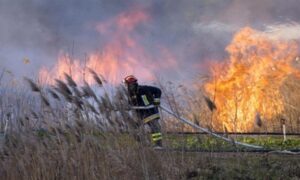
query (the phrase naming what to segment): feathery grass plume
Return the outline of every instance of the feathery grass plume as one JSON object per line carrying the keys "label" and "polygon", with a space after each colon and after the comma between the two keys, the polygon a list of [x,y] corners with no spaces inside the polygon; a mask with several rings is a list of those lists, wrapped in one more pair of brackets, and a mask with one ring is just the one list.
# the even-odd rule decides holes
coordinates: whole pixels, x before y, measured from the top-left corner
{"label": "feathery grass plume", "polygon": [[89,103],[88,101],[84,101],[84,105],[88,108],[94,113],[98,115],[99,115],[99,114],[94,106]]}
{"label": "feathery grass plume", "polygon": [[[100,74],[95,73],[95,71],[90,68],[88,68],[90,73],[95,74],[98,76],[100,76],[100,78],[99,78],[103,83],[107,83],[107,80]],[[92,72],[91,73],[91,71],[92,71]]]}
{"label": "feathery grass plume", "polygon": [[205,101],[207,105],[211,112],[212,111],[213,111],[217,109],[217,108],[214,102],[210,100],[211,99],[206,96],[204,96]]}
{"label": "feathery grass plume", "polygon": [[56,81],[57,87],[55,88],[54,89],[62,95],[63,95],[66,100],[71,103],[72,103],[72,92],[69,88],[63,81],[56,79]]}
{"label": "feathery grass plume", "polygon": [[62,91],[60,92],[64,92],[69,95],[72,95],[72,92],[66,84],[62,81],[58,79],[54,80],[56,81],[57,87],[58,88]]}
{"label": "feathery grass plume", "polygon": [[60,98],[57,94],[56,92],[51,89],[48,89],[48,91],[53,98],[59,100],[60,100]]}
{"label": "feathery grass plume", "polygon": [[257,112],[255,118],[255,122],[258,127],[261,127],[262,125],[262,120],[259,112]]}
{"label": "feathery grass plume", "polygon": [[72,79],[72,77],[66,73],[64,73],[64,75],[66,79],[69,86],[73,87],[77,87],[77,86],[76,82]]}
{"label": "feathery grass plume", "polygon": [[106,92],[104,95],[104,99],[106,99],[107,106],[110,110],[114,110],[115,109],[112,103],[110,98]]}
{"label": "feathery grass plume", "polygon": [[78,97],[82,97],[82,93],[80,91],[77,87],[73,87],[72,89],[74,93],[74,95]]}
{"label": "feathery grass plume", "polygon": [[116,125],[117,125],[115,121],[113,121],[113,119],[111,117],[110,111],[107,110],[104,114],[105,118],[106,117],[108,124],[109,122],[110,128],[111,128],[115,129]]}
{"label": "feathery grass plume", "polygon": [[106,109],[105,104],[104,103],[100,103],[99,101],[98,106],[99,110],[101,114],[105,113]]}
{"label": "feathery grass plume", "polygon": [[93,75],[93,78],[95,81],[99,86],[103,86],[103,83],[101,79],[94,70],[93,70],[89,68],[89,72]]}
{"label": "feathery grass plume", "polygon": [[46,106],[50,107],[50,103],[48,99],[42,94],[40,94],[41,99],[42,101]]}
{"label": "feathery grass plume", "polygon": [[109,103],[107,99],[108,98],[102,97],[101,98],[101,102],[103,105],[105,109],[105,110],[109,110],[110,108]]}
{"label": "feathery grass plume", "polygon": [[74,105],[75,103],[76,107],[77,107],[82,110],[83,110],[83,103],[80,98],[76,97],[77,96],[72,96],[72,101]]}
{"label": "feathery grass plume", "polygon": [[63,91],[60,89],[56,87],[54,88],[55,90],[56,91],[62,95],[67,101],[71,103],[72,101],[72,95],[69,95],[67,92]]}
{"label": "feathery grass plume", "polygon": [[81,86],[82,92],[82,97],[88,98],[93,96],[89,93],[89,89],[87,87],[83,86],[82,88]]}
{"label": "feathery grass plume", "polygon": [[103,83],[107,83],[107,81],[104,77],[103,75],[99,74],[100,78],[101,78]]}
{"label": "feathery grass plume", "polygon": [[35,83],[30,79],[26,77],[24,77],[24,80],[27,81],[30,87],[33,92],[41,92],[41,90],[37,84]]}
{"label": "feathery grass plume", "polygon": [[98,100],[98,99],[96,95],[87,82],[84,82],[84,86],[82,88],[84,98],[85,97],[93,97],[97,102]]}

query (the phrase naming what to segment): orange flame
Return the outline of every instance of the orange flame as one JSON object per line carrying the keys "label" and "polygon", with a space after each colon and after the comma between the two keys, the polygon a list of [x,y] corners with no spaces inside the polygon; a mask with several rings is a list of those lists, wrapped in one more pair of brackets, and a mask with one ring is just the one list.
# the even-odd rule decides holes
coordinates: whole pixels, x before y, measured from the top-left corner
{"label": "orange flame", "polygon": [[[54,68],[50,70],[45,68],[40,70],[39,77],[45,82],[50,84],[54,83],[54,79],[62,79],[65,73],[70,74],[75,81],[80,83],[84,80],[93,84],[92,75],[88,73],[87,68],[93,69],[96,72],[104,76],[109,83],[114,84],[119,84],[124,76],[132,74],[145,81],[154,80],[157,74],[157,67],[164,68],[176,67],[177,63],[175,59],[168,50],[164,48],[160,48],[158,53],[164,61],[158,61],[153,56],[149,55],[139,43],[136,36],[134,36],[133,31],[137,26],[150,20],[149,15],[140,9],[134,9],[133,11],[122,13],[116,17],[106,22],[102,23],[96,25],[96,30],[103,35],[110,38],[108,42],[101,52],[97,53],[90,53],[87,57],[86,61],[79,61],[81,60],[71,58],[68,54],[63,54],[59,56],[58,61]],[[168,66],[162,65],[166,63],[170,64]]]}
{"label": "orange flame", "polygon": [[284,99],[280,91],[280,87],[288,76],[293,74],[299,76],[299,71],[292,66],[293,60],[297,57],[298,47],[296,42],[290,42],[282,40],[276,40],[269,38],[267,34],[257,31],[248,27],[243,29],[235,35],[231,43],[226,49],[229,54],[229,59],[225,62],[228,64],[215,64],[212,68],[213,79],[205,84],[205,89],[214,100],[218,108],[213,121],[212,125],[215,130],[223,130],[224,127],[231,131],[239,132],[250,131],[254,129],[255,116],[259,113],[264,119],[270,120],[284,111]]}

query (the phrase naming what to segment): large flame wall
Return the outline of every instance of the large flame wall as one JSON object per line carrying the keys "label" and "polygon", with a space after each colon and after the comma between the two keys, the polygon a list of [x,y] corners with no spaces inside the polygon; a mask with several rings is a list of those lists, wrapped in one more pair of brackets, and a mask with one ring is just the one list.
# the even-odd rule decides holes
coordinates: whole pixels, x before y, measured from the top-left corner
{"label": "large flame wall", "polygon": [[292,63],[297,56],[298,50],[297,42],[271,39],[267,33],[263,33],[247,27],[243,29],[235,35],[231,43],[226,47],[229,57],[223,64],[219,63],[212,66],[212,78],[205,86],[206,90],[214,100],[217,106],[217,110],[212,123],[214,129],[221,130],[225,128],[229,131],[252,131],[255,125],[255,118],[259,117],[264,120],[270,120],[284,111],[285,105],[284,98],[280,92],[280,88],[284,81],[292,74],[299,76],[299,71],[293,67]]}

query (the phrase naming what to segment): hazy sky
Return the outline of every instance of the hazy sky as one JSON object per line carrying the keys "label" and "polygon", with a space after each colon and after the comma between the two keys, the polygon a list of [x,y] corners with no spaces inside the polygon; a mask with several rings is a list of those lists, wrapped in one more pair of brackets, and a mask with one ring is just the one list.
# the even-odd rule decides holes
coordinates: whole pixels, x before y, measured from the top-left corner
{"label": "hazy sky", "polygon": [[[114,0],[0,0],[0,68],[6,68],[21,76],[36,73],[41,66],[53,66],[60,52],[73,52],[76,57],[83,58],[85,53],[99,51],[108,39],[96,31],[95,24],[103,22],[135,7],[143,8],[152,17],[149,23],[138,28],[133,32],[140,36],[139,40],[149,53],[153,53],[153,47],[160,45],[169,49],[175,56],[184,73],[179,73],[179,76],[193,76],[202,70],[201,62],[211,59],[221,59],[225,56],[224,49],[231,39],[233,34],[242,27],[249,26],[262,30],[269,25],[285,23],[300,23],[300,0],[162,0],[128,0],[124,1]],[[22,62],[24,58],[30,59],[31,63],[25,66]],[[186,72],[189,68],[193,71]]]}

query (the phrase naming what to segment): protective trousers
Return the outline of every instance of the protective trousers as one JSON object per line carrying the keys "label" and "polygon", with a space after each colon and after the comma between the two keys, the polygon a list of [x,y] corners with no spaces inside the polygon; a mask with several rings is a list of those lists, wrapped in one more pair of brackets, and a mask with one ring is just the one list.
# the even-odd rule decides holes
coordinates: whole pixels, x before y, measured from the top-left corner
{"label": "protective trousers", "polygon": [[153,120],[152,120],[146,123],[150,127],[151,131],[151,139],[154,145],[157,146],[162,146],[162,138],[161,127],[159,123],[159,119],[155,119]]}

